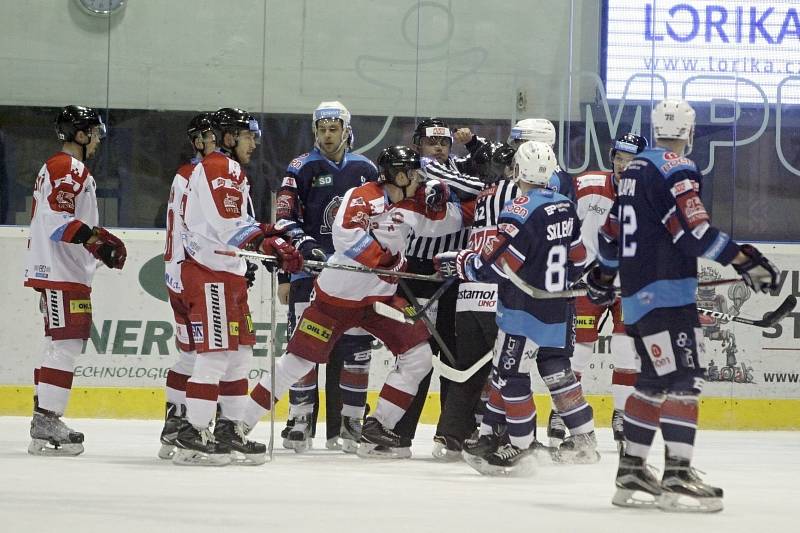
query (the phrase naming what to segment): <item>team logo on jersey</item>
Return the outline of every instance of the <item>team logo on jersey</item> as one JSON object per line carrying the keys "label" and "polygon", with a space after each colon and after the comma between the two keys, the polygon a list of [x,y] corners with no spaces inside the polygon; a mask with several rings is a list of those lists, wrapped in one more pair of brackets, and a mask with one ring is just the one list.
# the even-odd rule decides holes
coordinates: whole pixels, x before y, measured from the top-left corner
{"label": "team logo on jersey", "polygon": [[332,335],[332,330],[307,318],[303,318],[298,327],[299,331],[326,343],[329,341]]}
{"label": "team logo on jersey", "polygon": [[192,338],[195,343],[203,343],[205,338],[204,334],[204,330],[202,322],[192,322],[190,325]]}
{"label": "team logo on jersey", "polygon": [[603,216],[606,214],[607,210],[606,208],[601,207],[597,205],[591,205],[587,210],[595,213],[601,216]]}
{"label": "team logo on jersey", "polygon": [[[54,189],[58,189],[62,184],[71,185],[74,192],[77,192],[80,188],[80,184],[74,180],[72,174],[68,174],[61,178],[54,180],[53,187]],[[73,170],[77,176],[77,172],[73,169]]]}
{"label": "team logo on jersey", "polygon": [[519,196],[513,200],[513,204],[516,205],[523,205],[527,204],[529,200],[529,196]]}
{"label": "team logo on jersey", "polygon": [[507,223],[500,223],[498,226],[498,231],[506,234],[513,238],[519,233],[519,228],[513,224]]}
{"label": "team logo on jersey", "polygon": [[[334,221],[339,208],[341,205],[343,198],[340,196],[335,196],[328,204],[323,212],[322,223],[320,227],[320,234],[331,234]],[[366,213],[360,212],[358,214],[364,214]],[[353,220],[354,224],[355,220]]]}
{"label": "team logo on jersey", "polygon": [[680,156],[674,152],[668,151],[666,151],[663,156],[665,160],[671,160],[679,158]]}
{"label": "team logo on jersey", "polygon": [[314,177],[312,183],[312,187],[329,186],[333,184],[333,178],[331,174],[325,174]]}
{"label": "team logo on jersey", "polygon": [[75,210],[75,194],[71,192],[65,191],[59,191],[56,195],[56,202],[61,210],[64,210],[72,212]]}
{"label": "team logo on jersey", "polygon": [[226,194],[223,200],[223,206],[227,213],[240,214],[239,203],[240,198],[232,195]]}

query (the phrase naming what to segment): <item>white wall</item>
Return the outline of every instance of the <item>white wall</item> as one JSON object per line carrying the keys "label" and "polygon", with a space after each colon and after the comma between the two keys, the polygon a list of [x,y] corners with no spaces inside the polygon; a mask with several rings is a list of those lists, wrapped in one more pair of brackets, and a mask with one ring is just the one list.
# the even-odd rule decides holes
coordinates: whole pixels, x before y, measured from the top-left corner
{"label": "white wall", "polygon": [[207,109],[230,105],[271,112],[306,112],[322,99],[341,98],[357,114],[386,115],[431,115],[497,118],[513,116],[516,90],[523,89],[529,101],[525,113],[558,116],[563,79],[569,70],[571,11],[573,16],[573,70],[597,71],[599,0],[430,1],[402,0],[353,0],[345,2],[318,0],[130,0],[123,13],[108,20],[85,15],[72,0],[0,0],[0,73],[0,105],[61,106],[70,101],[99,106],[156,109]]}

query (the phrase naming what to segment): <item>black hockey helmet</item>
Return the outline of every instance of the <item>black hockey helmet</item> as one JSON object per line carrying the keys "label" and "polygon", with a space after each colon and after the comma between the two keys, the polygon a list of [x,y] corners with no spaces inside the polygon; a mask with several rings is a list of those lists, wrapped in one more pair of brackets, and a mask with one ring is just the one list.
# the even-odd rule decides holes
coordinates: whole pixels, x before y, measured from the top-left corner
{"label": "black hockey helmet", "polygon": [[452,145],[453,139],[449,126],[445,121],[439,118],[433,117],[421,121],[416,127],[412,139],[413,144],[419,146],[422,138],[427,137],[443,137],[450,140],[450,145]]}
{"label": "black hockey helmet", "polygon": [[647,140],[643,137],[630,133],[626,133],[615,140],[610,150],[610,158],[613,159],[617,151],[628,153],[635,155],[647,148],[648,144]]}
{"label": "black hockey helmet", "polygon": [[421,167],[419,154],[413,149],[406,146],[398,145],[384,148],[380,153],[377,159],[377,165],[381,172],[381,181],[390,183],[394,183],[395,176],[401,171],[408,173],[409,170],[418,169]]}
{"label": "black hockey helmet", "polygon": [[191,119],[186,131],[187,135],[192,142],[197,135],[202,136],[205,132],[213,130],[213,113],[209,112],[201,112]]}
{"label": "black hockey helmet", "polygon": [[62,109],[56,118],[55,123],[55,127],[58,139],[63,142],[73,142],[78,131],[83,131],[88,134],[94,127],[99,127],[99,136],[101,139],[106,136],[107,130],[98,111],[90,107],[74,105],[68,105]]}
{"label": "black hockey helmet", "polygon": [[212,128],[217,141],[218,146],[222,145],[224,133],[232,133],[235,138],[239,131],[244,130],[248,130],[254,133],[257,142],[260,142],[261,132],[259,124],[256,118],[248,112],[238,108],[221,108],[212,115]]}
{"label": "black hockey helmet", "polygon": [[515,152],[514,148],[505,143],[493,142],[489,142],[484,144],[472,155],[471,159],[476,173],[485,183],[492,183],[505,177],[505,168],[512,165]]}

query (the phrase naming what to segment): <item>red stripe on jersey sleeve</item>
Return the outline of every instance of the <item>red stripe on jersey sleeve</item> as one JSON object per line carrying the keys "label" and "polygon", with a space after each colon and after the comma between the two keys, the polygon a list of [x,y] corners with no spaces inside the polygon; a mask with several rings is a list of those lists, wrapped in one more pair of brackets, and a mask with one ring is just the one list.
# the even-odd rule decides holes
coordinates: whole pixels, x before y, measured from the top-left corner
{"label": "red stripe on jersey sleeve", "polygon": [[74,220],[67,225],[62,235],[61,240],[64,242],[72,242],[75,236],[78,231],[84,224],[79,220]]}

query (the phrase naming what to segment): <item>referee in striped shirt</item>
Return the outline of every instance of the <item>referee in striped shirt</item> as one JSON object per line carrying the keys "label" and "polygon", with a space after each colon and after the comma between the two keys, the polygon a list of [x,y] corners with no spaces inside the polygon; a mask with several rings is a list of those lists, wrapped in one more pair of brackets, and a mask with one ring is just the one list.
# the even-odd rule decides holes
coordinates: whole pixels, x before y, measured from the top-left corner
{"label": "referee in striped shirt", "polygon": [[[452,192],[462,201],[474,200],[484,187],[481,180],[463,174],[469,166],[469,158],[458,159],[452,156],[453,135],[448,125],[439,118],[423,119],[417,126],[413,135],[413,144],[423,160],[423,171],[428,178],[436,178],[445,181]],[[437,237],[413,237],[406,250],[408,265],[407,271],[422,274],[432,274],[436,272],[433,263],[434,256],[441,252],[461,250],[467,246],[470,228],[464,228],[458,232]],[[437,308],[434,324],[451,353],[456,352],[455,331],[455,309],[459,283],[455,282],[448,289],[431,309]],[[401,436],[402,447],[410,447],[429,388],[431,373],[420,384],[418,391],[412,404],[393,430]],[[438,289],[438,284],[427,281],[407,280],[405,286],[422,304]],[[486,141],[472,135],[469,129],[456,131],[456,141],[464,143],[470,155]],[[446,393],[447,381],[441,379],[440,386],[442,406]],[[432,338],[431,343],[434,354],[440,354],[440,348]]]}

